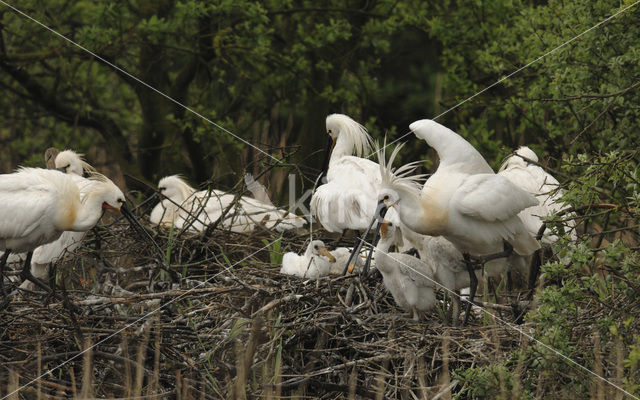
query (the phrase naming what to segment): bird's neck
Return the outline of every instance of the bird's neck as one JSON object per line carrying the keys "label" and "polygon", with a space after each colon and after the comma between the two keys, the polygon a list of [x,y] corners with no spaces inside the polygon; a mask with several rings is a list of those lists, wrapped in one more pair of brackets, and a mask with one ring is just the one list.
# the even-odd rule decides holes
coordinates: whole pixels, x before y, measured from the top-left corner
{"label": "bird's neck", "polygon": [[354,143],[345,135],[339,136],[333,149],[331,153],[330,161],[329,163],[330,165],[336,161],[346,156],[352,155],[354,151]]}
{"label": "bird's neck", "polygon": [[384,272],[388,269],[387,266],[389,265],[390,257],[388,253],[392,245],[392,237],[388,236],[381,238],[376,246],[375,250],[374,255],[376,262],[377,268]]}
{"label": "bird's neck", "polygon": [[313,255],[313,251],[311,245],[309,245],[304,254],[306,260],[310,259]]}
{"label": "bird's neck", "polygon": [[89,193],[85,198],[83,202],[77,211],[75,220],[70,230],[77,231],[86,231],[92,228],[98,221],[102,215],[103,209],[102,211],[103,198],[101,195],[100,191],[95,191]]}
{"label": "bird's neck", "polygon": [[446,226],[448,219],[445,209],[441,205],[436,202],[435,198],[423,197],[422,192],[408,192],[400,194],[401,199],[398,205],[400,217],[402,221],[409,229],[421,234],[434,236],[441,235]]}

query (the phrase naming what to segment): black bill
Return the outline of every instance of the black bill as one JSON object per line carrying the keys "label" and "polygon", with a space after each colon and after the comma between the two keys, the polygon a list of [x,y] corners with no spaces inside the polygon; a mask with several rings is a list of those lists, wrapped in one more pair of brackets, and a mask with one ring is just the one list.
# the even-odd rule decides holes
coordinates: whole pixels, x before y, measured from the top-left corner
{"label": "black bill", "polygon": [[[379,235],[379,229],[381,224],[388,209],[388,208],[382,201],[378,203],[375,214],[366,231],[361,235],[363,236],[357,238],[352,252],[342,274],[345,275],[352,265],[355,265],[355,257],[358,257],[361,250],[365,242],[365,239],[376,221],[378,222],[374,236],[373,246],[376,246],[376,241]],[[372,249],[370,252],[362,272],[363,276],[367,274],[371,260]]]}

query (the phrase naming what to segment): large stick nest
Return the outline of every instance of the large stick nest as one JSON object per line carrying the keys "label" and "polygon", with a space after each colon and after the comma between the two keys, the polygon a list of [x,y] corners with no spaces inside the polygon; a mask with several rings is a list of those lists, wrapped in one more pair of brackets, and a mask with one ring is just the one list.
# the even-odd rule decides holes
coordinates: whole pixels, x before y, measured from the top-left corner
{"label": "large stick nest", "polygon": [[[279,274],[282,251],[303,251],[310,236],[305,232],[280,235],[260,229],[248,235],[215,230],[209,237],[146,225],[159,249],[122,219],[91,230],[80,248],[56,263],[57,289],[53,295],[23,292],[0,313],[0,385],[13,390],[29,383],[19,393],[22,398],[32,398],[39,392],[52,398],[83,397],[182,397],[207,398],[303,396],[325,398],[366,398],[409,397],[427,398],[461,390],[462,383],[452,379],[449,371],[501,360],[520,344],[521,337],[507,327],[487,320],[459,329],[444,324],[440,308],[419,323],[398,310],[376,274],[361,281],[358,276],[328,277],[313,282]],[[167,269],[176,271],[181,277],[173,281]],[[334,239],[320,232],[320,238],[330,243]]]}

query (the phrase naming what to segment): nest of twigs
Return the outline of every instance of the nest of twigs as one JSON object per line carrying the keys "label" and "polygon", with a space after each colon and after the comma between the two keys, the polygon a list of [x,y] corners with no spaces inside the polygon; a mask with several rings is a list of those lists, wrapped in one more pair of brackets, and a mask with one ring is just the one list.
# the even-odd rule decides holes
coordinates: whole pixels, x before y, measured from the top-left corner
{"label": "nest of twigs", "polygon": [[57,263],[56,291],[52,294],[22,292],[0,314],[0,386],[18,398],[34,398],[40,394],[49,398],[130,397],[161,398],[313,397],[322,398],[445,398],[464,389],[464,383],[456,379],[454,370],[501,360],[520,344],[521,337],[505,326],[485,319],[463,328],[452,328],[442,320],[442,310],[433,311],[426,320],[415,321],[396,307],[376,274],[361,280],[359,276],[327,277],[313,282],[279,274],[281,254],[286,251],[302,251],[310,237],[307,232],[278,234],[259,229],[249,235],[216,230],[207,236],[146,225],[158,247],[122,219],[91,230],[80,248]]}

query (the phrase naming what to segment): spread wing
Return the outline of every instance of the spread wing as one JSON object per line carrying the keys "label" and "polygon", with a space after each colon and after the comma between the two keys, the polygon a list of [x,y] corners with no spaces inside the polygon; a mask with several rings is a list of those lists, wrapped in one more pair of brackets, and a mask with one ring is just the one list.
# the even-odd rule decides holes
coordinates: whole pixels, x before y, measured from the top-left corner
{"label": "spread wing", "polygon": [[451,199],[452,207],[461,213],[467,216],[491,222],[496,221],[503,221],[511,218],[524,209],[538,204],[538,200],[530,194],[518,187],[505,177],[494,174],[478,174],[467,177]]}

